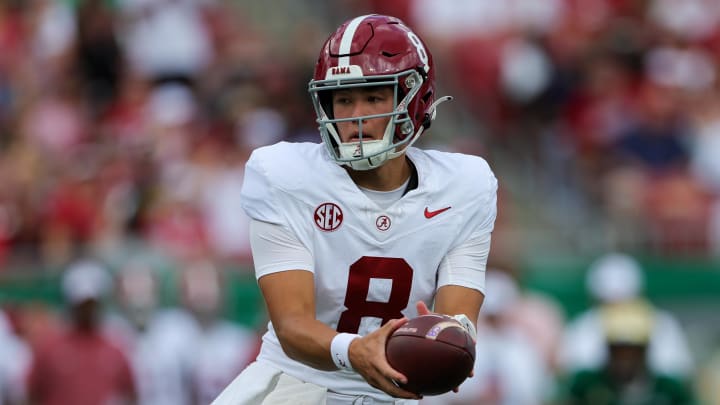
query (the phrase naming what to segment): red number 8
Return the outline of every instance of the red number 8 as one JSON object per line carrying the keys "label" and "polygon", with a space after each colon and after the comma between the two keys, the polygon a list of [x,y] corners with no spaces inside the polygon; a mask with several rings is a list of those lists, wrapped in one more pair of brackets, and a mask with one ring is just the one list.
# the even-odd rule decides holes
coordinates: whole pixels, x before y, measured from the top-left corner
{"label": "red number 8", "polygon": [[[351,265],[349,271],[347,289],[344,304],[347,309],[341,315],[337,328],[337,332],[357,333],[360,327],[361,319],[365,317],[372,317],[381,318],[383,324],[392,319],[397,319],[403,317],[402,311],[408,305],[412,283],[413,270],[403,258],[395,258],[363,256]],[[392,285],[388,302],[373,302],[367,300],[371,278],[392,280]]]}

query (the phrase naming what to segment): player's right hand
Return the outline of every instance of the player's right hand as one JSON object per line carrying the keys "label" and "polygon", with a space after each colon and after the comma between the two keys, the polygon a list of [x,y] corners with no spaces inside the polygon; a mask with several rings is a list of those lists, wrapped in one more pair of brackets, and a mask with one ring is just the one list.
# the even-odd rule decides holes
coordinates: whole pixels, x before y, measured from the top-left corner
{"label": "player's right hand", "polygon": [[388,362],[385,353],[386,341],[394,331],[407,322],[407,318],[403,318],[389,321],[380,328],[365,336],[352,341],[349,348],[349,358],[354,369],[372,386],[381,390],[394,397],[410,399],[420,399],[421,396],[403,389],[398,386],[395,381],[406,383],[407,379],[403,374],[393,369]]}

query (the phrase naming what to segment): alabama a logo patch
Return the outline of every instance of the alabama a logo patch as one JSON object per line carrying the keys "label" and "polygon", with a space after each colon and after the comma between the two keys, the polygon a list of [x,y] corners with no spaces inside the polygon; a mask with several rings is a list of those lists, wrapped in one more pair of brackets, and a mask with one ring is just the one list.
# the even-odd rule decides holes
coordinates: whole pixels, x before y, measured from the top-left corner
{"label": "alabama a logo patch", "polygon": [[385,215],[380,215],[376,220],[376,226],[378,230],[382,231],[386,231],[390,228],[391,224],[391,221],[389,217]]}
{"label": "alabama a logo patch", "polygon": [[340,207],[336,204],[330,202],[326,202],[318,206],[315,210],[313,218],[315,224],[323,231],[331,232],[337,230],[343,222],[343,213]]}

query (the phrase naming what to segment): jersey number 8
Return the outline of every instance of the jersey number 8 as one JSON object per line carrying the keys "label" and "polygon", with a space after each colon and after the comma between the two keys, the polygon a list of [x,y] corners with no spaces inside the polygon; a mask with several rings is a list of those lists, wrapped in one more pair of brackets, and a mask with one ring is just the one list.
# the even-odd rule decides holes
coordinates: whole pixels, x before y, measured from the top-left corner
{"label": "jersey number 8", "polygon": [[[358,333],[363,317],[373,317],[382,319],[382,325],[392,319],[398,319],[403,317],[402,310],[407,307],[409,300],[412,283],[413,270],[403,258],[395,258],[363,256],[351,265],[349,271],[347,289],[344,304],[347,309],[341,314],[337,328],[337,332]],[[393,280],[388,302],[367,301],[368,294],[372,278]]]}

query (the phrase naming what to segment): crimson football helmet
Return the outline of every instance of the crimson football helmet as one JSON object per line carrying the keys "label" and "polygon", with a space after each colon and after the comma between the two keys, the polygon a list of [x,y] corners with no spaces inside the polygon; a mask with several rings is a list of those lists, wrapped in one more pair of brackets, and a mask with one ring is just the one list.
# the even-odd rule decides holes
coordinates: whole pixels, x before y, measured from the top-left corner
{"label": "crimson football helmet", "polygon": [[[381,15],[364,15],[343,23],[324,43],[316,65],[313,78],[309,84],[309,90],[317,116],[321,136],[332,158],[337,162],[358,170],[367,170],[378,167],[388,160],[401,155],[430,125],[435,116],[435,109],[438,103],[451,99],[446,96],[435,101],[435,87],[433,58],[422,40],[398,18]],[[367,86],[392,86],[394,90],[394,109],[390,113],[339,119],[335,119],[332,111],[331,96],[333,90]],[[362,120],[387,116],[391,117],[381,140],[364,140],[362,133]],[[357,141],[342,143],[335,124],[342,121],[357,121],[361,138]]]}

